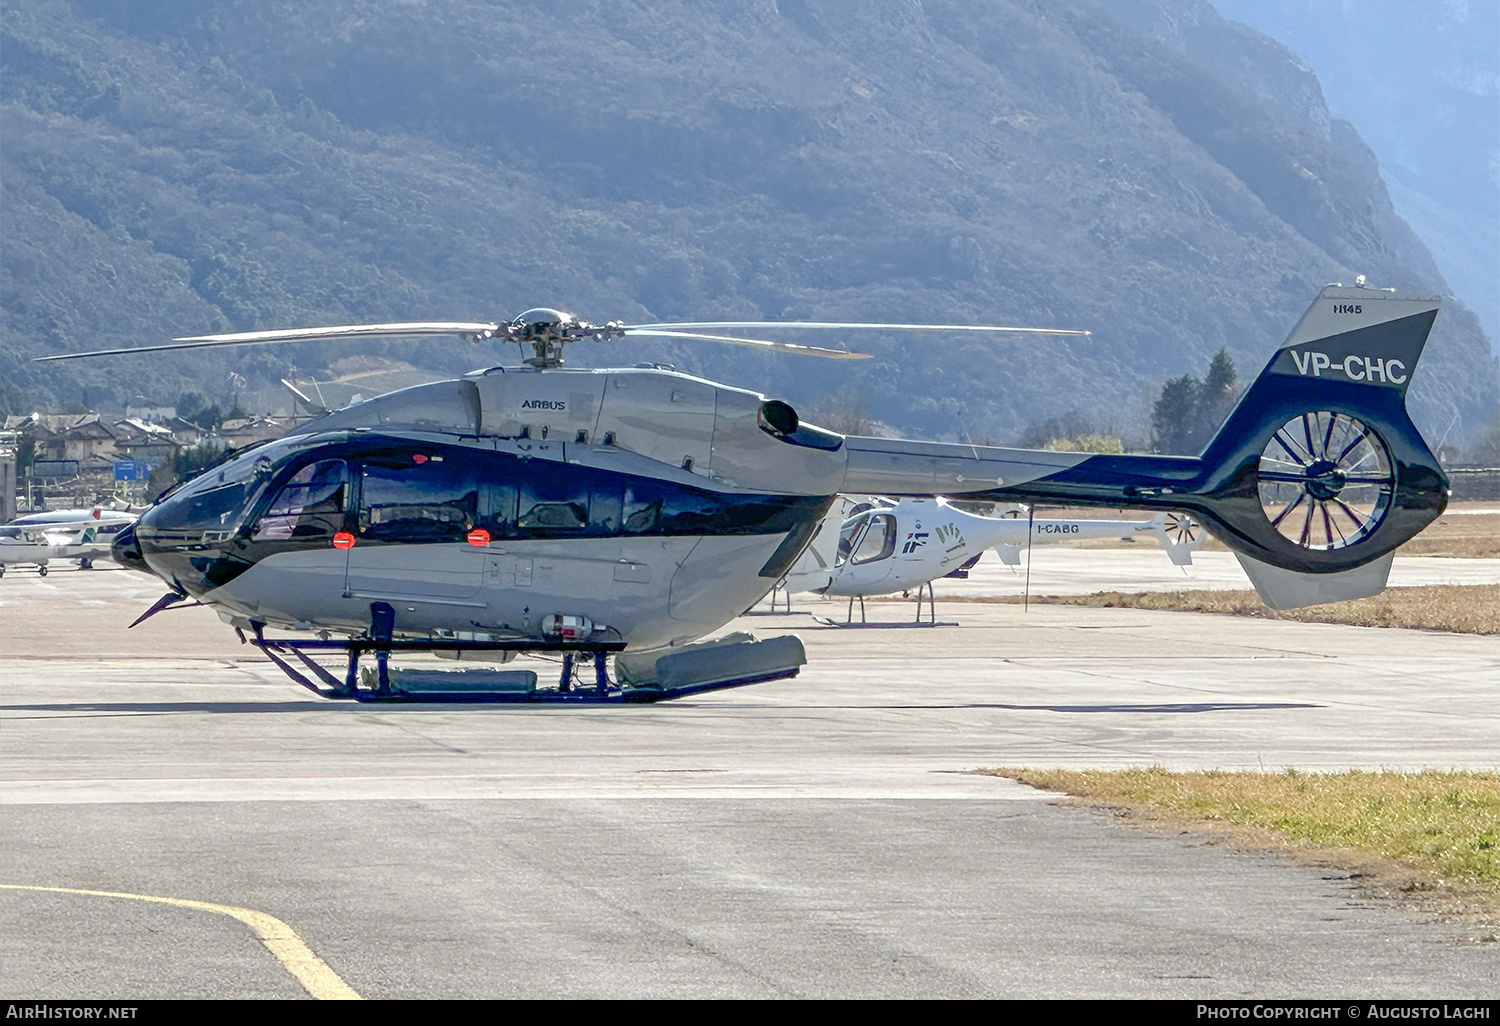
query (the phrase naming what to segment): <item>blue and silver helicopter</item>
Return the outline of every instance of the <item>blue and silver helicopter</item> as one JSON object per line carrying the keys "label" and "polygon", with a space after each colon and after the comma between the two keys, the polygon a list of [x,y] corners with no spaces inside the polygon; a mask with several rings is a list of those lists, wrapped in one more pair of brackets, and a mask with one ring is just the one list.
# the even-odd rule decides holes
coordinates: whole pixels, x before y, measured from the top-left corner
{"label": "blue and silver helicopter", "polygon": [[[193,598],[215,610],[298,681],[322,695],[367,700],[652,701],[795,674],[804,657],[796,638],[704,640],[762,598],[792,566],[837,495],[847,493],[1186,511],[1236,553],[1265,603],[1277,609],[1365,596],[1383,589],[1395,549],[1433,521],[1447,505],[1448,481],[1406,411],[1405,394],[1438,310],[1439,298],[1336,285],[1324,288],[1200,456],[1098,455],[840,435],[807,423],[784,401],[658,367],[576,369],[562,366],[563,349],[576,341],[636,335],[715,340],[836,358],[860,355],[746,336],[790,328],[956,331],[1035,330],[964,326],[717,322],[594,326],[559,311],[534,309],[507,323],[401,323],[200,336],[160,346],[45,358],[377,336],[450,335],[529,346],[524,364],[402,390],[326,414],[166,492],[114,545],[115,559],[165,580],[171,591],[149,612]],[[518,652],[562,652],[566,668],[556,689],[494,671],[465,683],[402,686],[386,660],[408,650],[500,661]],[[333,649],[347,657],[346,673],[335,675],[313,657]],[[575,684],[576,669],[593,659],[593,683]],[[378,669],[361,676],[360,658],[371,653]],[[272,639],[271,629],[317,638]]]}

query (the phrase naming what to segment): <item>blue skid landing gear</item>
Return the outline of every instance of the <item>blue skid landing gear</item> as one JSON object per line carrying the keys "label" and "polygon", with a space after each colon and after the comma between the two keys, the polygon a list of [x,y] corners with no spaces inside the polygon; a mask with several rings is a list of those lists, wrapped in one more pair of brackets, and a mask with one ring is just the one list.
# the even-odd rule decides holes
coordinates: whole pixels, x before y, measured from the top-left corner
{"label": "blue skid landing gear", "polygon": [[[625,649],[624,641],[583,642],[517,639],[494,643],[394,638],[394,611],[386,603],[374,603],[369,637],[344,641],[265,639],[262,624],[252,624],[254,638],[241,638],[256,647],[295,682],[323,698],[375,703],[509,703],[628,704],[651,703],[797,675],[796,670],[714,683],[671,688],[655,686],[621,687],[610,682],[606,665],[607,656]],[[555,688],[537,688],[531,671],[393,671],[388,662],[392,652],[558,652],[564,657],[561,678]],[[307,653],[343,650],[347,655],[346,679],[340,681]],[[577,682],[580,658],[592,658],[594,672],[592,687]],[[371,651],[375,655],[376,673],[361,681],[360,658]],[[310,678],[289,660],[298,660],[322,685]]]}

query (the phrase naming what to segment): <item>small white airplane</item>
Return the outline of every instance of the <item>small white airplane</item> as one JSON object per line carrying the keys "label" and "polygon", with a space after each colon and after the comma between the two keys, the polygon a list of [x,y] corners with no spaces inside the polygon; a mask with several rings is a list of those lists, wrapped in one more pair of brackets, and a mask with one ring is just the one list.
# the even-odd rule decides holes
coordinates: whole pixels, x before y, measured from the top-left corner
{"label": "small white airplane", "polygon": [[842,495],[820,524],[807,548],[780,585],[784,593],[809,592],[848,598],[853,599],[917,590],[919,607],[924,590],[932,604],[931,582],[944,576],[963,577],[987,549],[996,548],[1005,564],[1019,564],[1019,552],[1031,541],[1043,542],[1154,536],[1175,566],[1191,565],[1191,554],[1203,541],[1203,530],[1185,514],[1163,513],[1150,520],[1092,520],[1020,517],[1012,511],[1001,517],[984,517],[957,509],[944,498],[908,498],[895,502],[878,499],[860,502]]}
{"label": "small white airplane", "polygon": [[109,556],[112,544],[119,532],[136,521],[139,514],[95,507],[90,509],[59,510],[33,513],[18,518],[0,527],[0,577],[12,565],[28,564],[36,566],[39,574],[46,576],[50,560],[77,560],[81,569],[91,568],[94,559]]}

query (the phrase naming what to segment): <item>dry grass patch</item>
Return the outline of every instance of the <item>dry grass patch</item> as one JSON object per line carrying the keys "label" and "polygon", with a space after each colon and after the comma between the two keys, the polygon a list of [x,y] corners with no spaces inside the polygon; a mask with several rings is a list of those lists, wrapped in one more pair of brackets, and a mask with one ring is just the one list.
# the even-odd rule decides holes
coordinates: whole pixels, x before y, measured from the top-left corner
{"label": "dry grass patch", "polygon": [[1475,772],[1379,772],[1307,773],[1289,769],[1281,773],[1219,772],[1176,773],[1153,767],[1118,771],[996,769],[983,771],[1136,815],[1204,831],[1252,847],[1286,851],[1307,861],[1354,870],[1373,884],[1399,893],[1436,896],[1446,905],[1494,921],[1500,914],[1500,774]]}
{"label": "dry grass patch", "polygon": [[[1470,501],[1451,504],[1443,516],[1397,550],[1401,556],[1436,556],[1462,558],[1500,558],[1500,512],[1492,512],[1500,503],[1493,501]],[[1137,510],[1084,509],[1039,509],[1037,516],[1071,519],[1150,519]],[[1077,548],[1102,548],[1106,549],[1148,547],[1157,544],[1151,536],[1137,536],[1134,540],[1106,539],[1050,543]],[[1229,551],[1228,547],[1209,535],[1201,544],[1200,551]]]}
{"label": "dry grass patch", "polygon": [[[1398,549],[1398,554],[1405,556],[1445,556],[1471,558],[1500,558],[1500,512],[1464,512],[1464,504],[1455,504],[1452,508],[1424,531]],[[1484,508],[1493,509],[1497,503],[1484,503]]]}
{"label": "dry grass patch", "polygon": [[[1437,585],[1421,587],[1389,588],[1375,597],[1283,611],[1268,609],[1252,590],[1194,590],[1137,593],[1099,592],[1088,595],[1032,596],[1030,602],[1110,608],[1126,608],[1224,614],[1293,621],[1379,627],[1394,627],[1486,635],[1500,634],[1500,585]],[[1021,597],[1009,596],[997,601],[1020,603]]]}

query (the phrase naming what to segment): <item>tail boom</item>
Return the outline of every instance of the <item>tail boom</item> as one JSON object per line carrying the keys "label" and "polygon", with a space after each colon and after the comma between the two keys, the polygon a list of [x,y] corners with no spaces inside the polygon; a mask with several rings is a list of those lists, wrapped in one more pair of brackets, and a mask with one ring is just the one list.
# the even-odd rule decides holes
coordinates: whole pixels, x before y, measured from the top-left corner
{"label": "tail boom", "polygon": [[1281,571],[1318,575],[1346,574],[1386,556],[1441,515],[1449,497],[1449,481],[1407,413],[1404,396],[1439,307],[1437,298],[1331,285],[1323,290],[1200,456],[1098,455],[848,438],[848,490],[881,494],[940,494],[993,500],[1188,511],[1241,556]]}

